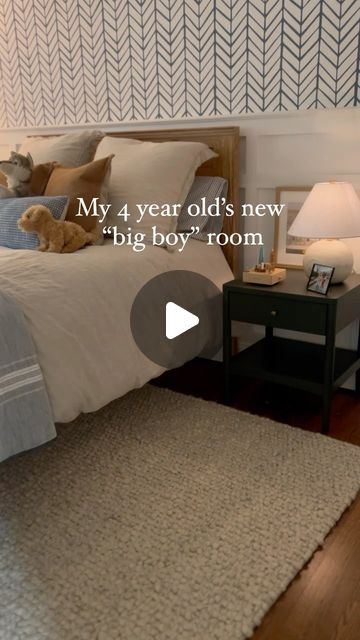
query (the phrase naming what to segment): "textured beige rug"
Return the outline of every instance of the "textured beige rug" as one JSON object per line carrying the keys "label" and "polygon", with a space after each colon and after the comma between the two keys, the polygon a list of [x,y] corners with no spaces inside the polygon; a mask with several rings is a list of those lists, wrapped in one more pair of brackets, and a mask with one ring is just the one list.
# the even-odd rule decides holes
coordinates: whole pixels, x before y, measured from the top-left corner
{"label": "textured beige rug", "polygon": [[308,433],[211,403],[148,386],[59,430],[59,438],[49,445],[0,465],[0,640],[239,640],[250,636],[254,627],[319,545],[360,488],[360,449],[319,435]]}

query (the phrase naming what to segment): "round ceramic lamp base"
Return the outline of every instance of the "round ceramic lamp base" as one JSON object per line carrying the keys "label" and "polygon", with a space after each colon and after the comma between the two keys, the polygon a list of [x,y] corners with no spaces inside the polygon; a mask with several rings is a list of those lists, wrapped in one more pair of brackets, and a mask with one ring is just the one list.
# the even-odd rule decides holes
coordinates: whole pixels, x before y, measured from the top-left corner
{"label": "round ceramic lamp base", "polygon": [[303,260],[304,269],[307,275],[310,276],[314,263],[318,264],[335,267],[335,270],[332,278],[331,285],[342,282],[352,273],[353,267],[353,255],[349,247],[344,243],[338,240],[326,240],[318,240],[312,244],[306,249]]}

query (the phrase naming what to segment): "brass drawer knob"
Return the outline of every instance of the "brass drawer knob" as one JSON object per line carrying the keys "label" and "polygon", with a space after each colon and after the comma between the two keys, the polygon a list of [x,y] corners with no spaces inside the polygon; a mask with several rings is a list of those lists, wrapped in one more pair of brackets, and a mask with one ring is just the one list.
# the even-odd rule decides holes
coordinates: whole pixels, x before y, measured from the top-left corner
{"label": "brass drawer knob", "polygon": [[271,312],[271,316],[275,316],[273,317],[277,316],[277,311],[276,310],[272,310]]}

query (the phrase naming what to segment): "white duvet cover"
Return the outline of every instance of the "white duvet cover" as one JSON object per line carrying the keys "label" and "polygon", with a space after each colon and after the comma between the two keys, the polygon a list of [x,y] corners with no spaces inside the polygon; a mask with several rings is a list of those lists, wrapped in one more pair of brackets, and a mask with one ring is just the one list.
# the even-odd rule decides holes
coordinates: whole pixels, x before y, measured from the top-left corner
{"label": "white duvet cover", "polygon": [[55,422],[69,422],[83,412],[95,411],[109,402],[159,375],[164,370],[142,354],[133,340],[130,327],[130,311],[134,298],[142,286],[153,277],[169,270],[186,269],[202,274],[219,286],[231,279],[232,275],[220,247],[207,245],[191,239],[182,253],[171,253],[161,248],[149,246],[141,253],[135,253],[131,247],[114,247],[110,240],[102,246],[88,247],[73,254],[62,255],[0,248],[0,290],[18,303],[27,318],[45,380]]}

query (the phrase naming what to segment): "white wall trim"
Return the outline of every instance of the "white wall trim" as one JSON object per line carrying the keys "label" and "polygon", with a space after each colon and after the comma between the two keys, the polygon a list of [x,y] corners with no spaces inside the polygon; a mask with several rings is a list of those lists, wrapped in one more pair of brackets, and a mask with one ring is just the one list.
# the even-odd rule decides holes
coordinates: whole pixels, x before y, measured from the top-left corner
{"label": "white wall trim", "polygon": [[323,121],[333,117],[335,113],[339,117],[351,118],[360,112],[360,107],[344,107],[340,108],[317,109],[251,113],[236,115],[205,117],[197,117],[182,119],[174,119],[123,121],[107,123],[81,123],[62,125],[54,125],[34,127],[0,128],[0,136],[14,136],[18,134],[29,135],[58,133],[76,131],[80,129],[97,129],[102,131],[150,129],[206,127],[211,126],[232,125],[237,126],[246,125],[253,121],[257,123],[263,121],[278,121],[283,122],[300,119]]}

